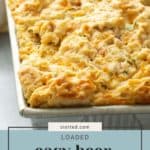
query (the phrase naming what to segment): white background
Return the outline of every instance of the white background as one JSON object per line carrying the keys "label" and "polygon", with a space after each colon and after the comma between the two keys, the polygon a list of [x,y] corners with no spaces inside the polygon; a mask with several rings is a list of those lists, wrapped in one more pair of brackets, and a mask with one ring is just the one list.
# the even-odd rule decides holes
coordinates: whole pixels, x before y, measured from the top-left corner
{"label": "white background", "polygon": [[31,123],[29,119],[25,119],[19,116],[18,112],[16,96],[16,92],[15,88],[13,72],[12,62],[10,49],[9,38],[8,34],[0,33],[0,131],[1,129],[5,129],[9,126],[26,126],[31,125]]}

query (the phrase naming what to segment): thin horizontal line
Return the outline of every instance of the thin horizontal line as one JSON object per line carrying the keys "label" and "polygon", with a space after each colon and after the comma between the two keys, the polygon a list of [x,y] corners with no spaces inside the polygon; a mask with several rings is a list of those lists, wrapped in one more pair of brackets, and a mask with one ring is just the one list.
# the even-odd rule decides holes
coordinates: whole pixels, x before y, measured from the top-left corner
{"label": "thin horizontal line", "polygon": [[15,126],[11,126],[7,128],[10,129],[12,128],[13,129],[17,128],[15,129],[22,128],[49,128],[47,127],[39,127],[41,126],[37,127],[39,126],[35,127],[30,127],[20,126],[22,127]]}

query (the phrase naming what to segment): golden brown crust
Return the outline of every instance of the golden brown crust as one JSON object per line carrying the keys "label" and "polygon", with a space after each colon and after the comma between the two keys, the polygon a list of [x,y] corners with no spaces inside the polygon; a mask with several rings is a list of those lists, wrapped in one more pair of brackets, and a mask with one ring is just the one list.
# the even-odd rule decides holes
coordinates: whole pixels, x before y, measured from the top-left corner
{"label": "golden brown crust", "polygon": [[20,67],[19,74],[25,98],[31,107],[58,107],[104,105],[114,105],[127,104],[131,105],[138,104],[150,104],[150,15],[150,7],[147,0],[138,0],[73,0],[34,0],[30,1],[22,0],[9,0],[9,5],[13,15],[16,25],[18,41],[20,49],[19,51],[20,57]]}
{"label": "golden brown crust", "polygon": [[80,78],[64,75],[61,76],[56,78],[53,78],[46,86],[42,86],[36,89],[32,94],[29,100],[30,103],[32,107],[41,107],[41,105],[45,104],[46,106],[53,107],[53,106],[58,107],[64,106],[64,107],[73,105],[74,106],[78,106],[89,105],[93,97],[92,96],[96,88],[94,84],[89,80],[85,79],[78,79]]}

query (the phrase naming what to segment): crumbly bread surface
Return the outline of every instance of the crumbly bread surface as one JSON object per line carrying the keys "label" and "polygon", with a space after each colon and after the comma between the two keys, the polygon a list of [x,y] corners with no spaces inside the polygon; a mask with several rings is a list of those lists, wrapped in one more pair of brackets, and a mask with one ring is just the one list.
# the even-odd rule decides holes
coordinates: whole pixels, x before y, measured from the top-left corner
{"label": "crumbly bread surface", "polygon": [[137,104],[150,104],[150,5],[148,1],[144,0],[59,0],[9,0],[9,4],[16,26],[16,30],[19,46],[20,66],[19,75],[25,98],[30,107],[42,108],[53,107],[91,106],[96,105],[113,105],[128,104],[132,105]]}

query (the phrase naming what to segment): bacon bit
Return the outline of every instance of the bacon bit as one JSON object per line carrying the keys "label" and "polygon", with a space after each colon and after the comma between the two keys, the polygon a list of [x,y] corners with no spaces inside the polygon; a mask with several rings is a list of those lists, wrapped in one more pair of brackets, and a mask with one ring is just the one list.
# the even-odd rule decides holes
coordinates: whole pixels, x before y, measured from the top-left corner
{"label": "bacon bit", "polygon": [[80,7],[82,3],[81,2],[80,0],[76,0],[72,2],[70,2],[67,0],[61,0],[59,4],[64,7],[68,6],[72,5],[70,6],[75,6]]}
{"label": "bacon bit", "polygon": [[83,27],[83,31],[86,33],[90,33],[91,31],[90,27],[88,25],[84,25]]}
{"label": "bacon bit", "polygon": [[105,57],[106,53],[106,50],[102,48],[100,48],[98,52],[98,53],[104,57]]}
{"label": "bacon bit", "polygon": [[65,82],[65,79],[66,78],[62,77],[60,78],[55,82],[57,82],[57,86],[58,84],[59,86]]}
{"label": "bacon bit", "polygon": [[80,0],[75,0],[77,1],[71,2],[71,5],[75,6],[79,6],[78,7],[82,5],[80,4],[82,4]]}
{"label": "bacon bit", "polygon": [[68,26],[67,30],[66,28],[67,32],[73,32],[75,28],[74,25],[70,26],[72,25]]}
{"label": "bacon bit", "polygon": [[55,27],[54,23],[50,21],[51,22],[49,22],[47,27],[50,32],[53,32],[55,28]]}
{"label": "bacon bit", "polygon": [[61,0],[59,4],[64,7],[68,6],[69,4],[68,0]]}

